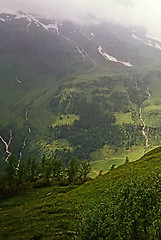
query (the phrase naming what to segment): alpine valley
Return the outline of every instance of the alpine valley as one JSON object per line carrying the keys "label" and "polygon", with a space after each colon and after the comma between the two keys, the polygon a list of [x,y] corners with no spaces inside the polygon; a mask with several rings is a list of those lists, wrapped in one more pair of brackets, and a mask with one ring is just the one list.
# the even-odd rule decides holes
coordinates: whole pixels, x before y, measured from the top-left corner
{"label": "alpine valley", "polygon": [[147,30],[133,26],[126,26],[111,22],[103,22],[81,25],[66,21],[58,21],[49,19],[33,14],[20,11],[16,13],[0,13],[0,144],[1,170],[5,168],[9,155],[13,154],[18,158],[17,169],[29,155],[37,156],[38,162],[42,156],[60,158],[65,167],[73,155],[80,160],[90,160],[93,167],[93,172],[97,173],[102,169],[106,171],[114,164],[119,165],[125,162],[125,158],[127,154],[130,161],[135,160],[143,155],[147,151],[161,144],[161,42],[145,35]]}

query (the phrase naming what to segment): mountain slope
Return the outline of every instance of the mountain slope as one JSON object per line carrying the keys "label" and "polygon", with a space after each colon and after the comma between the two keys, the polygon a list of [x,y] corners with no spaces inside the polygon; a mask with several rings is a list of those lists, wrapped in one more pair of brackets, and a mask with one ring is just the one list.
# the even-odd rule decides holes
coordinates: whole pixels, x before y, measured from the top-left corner
{"label": "mountain slope", "polygon": [[[1,86],[0,95],[0,116],[1,120],[0,131],[1,141],[0,146],[3,150],[0,155],[6,159],[8,155],[6,148],[15,153],[19,161],[26,158],[29,154],[36,154],[40,159],[44,153],[49,157],[55,156],[61,158],[65,165],[73,154],[81,159],[91,159],[91,154],[107,145],[110,148],[127,150],[133,145],[152,146],[159,145],[161,139],[160,126],[160,94],[157,87],[160,81],[161,42],[145,36],[145,31],[112,23],[101,22],[97,24],[82,26],[67,21],[59,22],[29,13],[17,12],[19,13],[0,13],[0,82]],[[151,119],[151,114],[158,117],[155,125]],[[9,141],[9,134],[12,130],[12,142]]]}
{"label": "mountain slope", "polygon": [[[64,75],[66,80],[71,76],[75,75],[78,72],[82,72],[86,67],[84,63],[79,56],[76,49],[66,43],[66,41],[62,37],[60,40],[55,32],[51,33],[44,29],[36,29],[32,28],[31,32],[22,28],[28,22],[28,18],[24,20],[23,18],[17,19],[15,15],[9,15],[11,19],[7,21],[7,15],[1,15],[5,21],[0,21],[1,26],[1,75],[0,79],[1,83],[1,131],[4,139],[8,138],[9,131],[11,128],[15,136],[14,142],[16,141],[13,148],[16,153],[20,152],[21,146],[24,139],[28,131],[26,124],[28,124],[27,110],[29,105],[31,106],[35,100],[46,94],[50,95],[48,90],[54,87],[53,95],[60,81],[64,81]],[[44,127],[47,128],[48,124]]]}

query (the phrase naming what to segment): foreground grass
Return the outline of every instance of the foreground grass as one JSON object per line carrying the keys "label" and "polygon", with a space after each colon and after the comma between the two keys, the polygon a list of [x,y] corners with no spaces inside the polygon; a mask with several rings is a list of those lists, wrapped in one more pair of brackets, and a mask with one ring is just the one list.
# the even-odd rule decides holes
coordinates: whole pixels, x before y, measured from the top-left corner
{"label": "foreground grass", "polygon": [[75,216],[78,212],[80,204],[71,194],[71,196],[67,193],[76,187],[70,186],[68,187],[52,187],[36,190],[36,189],[21,195],[14,197],[1,202],[0,207],[1,214],[0,221],[0,239],[70,239],[71,235],[70,233],[73,229],[73,224],[75,221]]}
{"label": "foreground grass", "polygon": [[111,184],[121,181],[126,181],[130,175],[136,176],[145,176],[156,170],[161,172],[161,148],[158,148],[148,153],[138,161],[125,164],[111,171],[103,176],[96,178],[95,180],[89,181],[82,185],[73,185],[62,187],[58,186],[54,186],[46,188],[28,190],[20,195],[0,201],[0,239],[49,239],[72,239],[74,232],[77,232],[77,223],[81,221],[79,214],[84,210],[88,209],[91,204],[96,203],[100,203],[102,199],[106,197],[107,191]]}

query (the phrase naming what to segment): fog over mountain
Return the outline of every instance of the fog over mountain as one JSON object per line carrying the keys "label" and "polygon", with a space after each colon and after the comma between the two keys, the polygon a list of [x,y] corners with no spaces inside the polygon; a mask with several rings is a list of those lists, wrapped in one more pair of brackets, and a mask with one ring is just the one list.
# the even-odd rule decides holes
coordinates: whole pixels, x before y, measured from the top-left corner
{"label": "fog over mountain", "polygon": [[82,24],[86,23],[90,23],[91,21],[106,20],[110,20],[127,24],[138,25],[143,26],[147,28],[147,34],[161,39],[161,30],[160,25],[161,17],[160,13],[161,7],[161,2],[158,0],[100,0],[87,0],[89,1],[84,0],[80,1],[70,0],[27,0],[0,0],[0,10],[20,10],[42,14],[48,17],[60,18],[73,20]]}

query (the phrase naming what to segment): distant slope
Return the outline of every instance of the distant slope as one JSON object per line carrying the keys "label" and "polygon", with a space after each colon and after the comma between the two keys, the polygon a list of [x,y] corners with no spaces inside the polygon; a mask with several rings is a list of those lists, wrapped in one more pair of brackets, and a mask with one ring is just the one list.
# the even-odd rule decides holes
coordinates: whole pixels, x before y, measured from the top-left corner
{"label": "distant slope", "polygon": [[[57,33],[54,28],[53,32],[48,31],[48,23],[42,25],[40,29],[39,29],[37,21],[27,15],[21,13],[17,15],[5,14],[1,14],[0,25],[0,64],[0,82],[1,86],[0,109],[1,109],[0,113],[1,123],[0,128],[1,134],[6,141],[7,141],[10,129],[13,131],[13,140],[11,144],[11,150],[18,156],[21,151],[24,141],[28,134],[28,123],[33,134],[36,127],[38,130],[44,115],[46,123],[42,123],[46,131],[49,124],[48,122],[52,117],[51,109],[47,110],[49,103],[42,109],[42,102],[41,97],[46,102],[50,95],[57,91],[57,88],[61,82],[66,81],[76,74],[88,69],[88,61],[87,66],[79,55],[77,49],[70,46],[66,40],[62,37],[58,37]],[[30,104],[30,110],[35,103],[38,109],[40,104],[42,110],[46,112],[41,114],[40,110],[37,111],[33,106],[34,115],[28,113],[27,119],[31,120],[31,122],[26,121],[26,112]],[[30,32],[28,29],[30,21],[34,23],[30,25]],[[5,147],[0,141],[1,148]],[[43,137],[43,129],[41,129],[42,135]]]}
{"label": "distant slope", "polygon": [[[145,146],[146,151],[149,146],[157,146],[161,143],[160,120],[160,95],[159,88],[161,80],[160,66],[161,62],[161,42],[145,36],[145,31],[113,23],[102,22],[98,24],[81,26],[68,21],[61,22],[44,18],[38,15],[19,11],[18,13],[0,13],[0,120],[0,135],[8,145],[9,139],[9,133],[12,129],[13,137],[8,150],[16,154],[18,160],[25,160],[29,154],[36,155],[40,159],[44,154],[50,158],[54,156],[61,158],[65,165],[73,154],[80,159],[91,159],[91,154],[106,146],[116,150],[120,148],[127,150],[134,146]],[[0,158],[7,158],[4,142],[0,141]],[[155,116],[156,122],[154,122],[152,116]],[[2,159],[0,166],[4,165]],[[57,155],[54,154],[57,149]]]}

